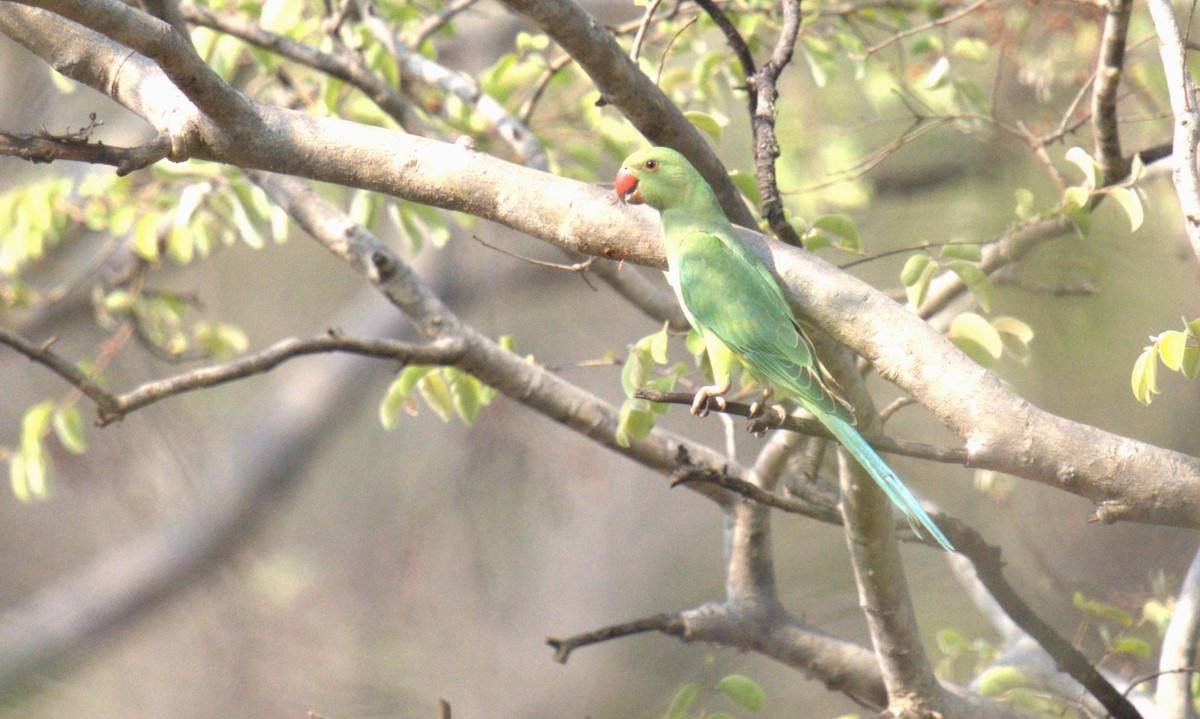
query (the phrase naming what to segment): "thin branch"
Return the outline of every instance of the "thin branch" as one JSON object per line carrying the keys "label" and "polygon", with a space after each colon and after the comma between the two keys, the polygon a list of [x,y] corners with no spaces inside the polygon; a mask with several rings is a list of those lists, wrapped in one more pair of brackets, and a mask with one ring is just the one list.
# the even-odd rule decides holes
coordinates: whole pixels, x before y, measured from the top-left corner
{"label": "thin branch", "polygon": [[555,649],[554,661],[565,664],[574,650],[583,647],[614,639],[651,631],[657,631],[670,634],[679,634],[682,630],[682,623],[679,613],[661,614],[646,618],[610,626],[564,638],[548,638],[546,643]]}
{"label": "thin branch", "polygon": [[1184,219],[1184,225],[1195,255],[1200,258],[1200,172],[1197,168],[1197,145],[1200,140],[1200,112],[1198,108],[1195,89],[1187,67],[1183,41],[1170,0],[1147,0],[1157,35],[1161,59],[1175,121],[1173,148],[1173,179]]}
{"label": "thin branch", "polygon": [[53,339],[41,345],[36,344],[5,328],[0,326],[0,343],[7,345],[33,361],[46,367],[93,400],[102,411],[117,411],[119,407],[119,400],[93,380],[85,373],[50,349]]}
{"label": "thin branch", "polygon": [[227,34],[315,70],[339,79],[359,89],[402,127],[411,128],[416,124],[408,102],[376,73],[372,71],[358,55],[348,52],[333,54],[323,52],[291,39],[266,30],[258,25],[226,13],[217,13],[206,7],[187,2],[180,6],[189,22]]}
{"label": "thin branch", "polygon": [[894,43],[916,34],[922,33],[932,29],[952,23],[974,12],[986,4],[990,0],[975,0],[977,1],[954,12],[942,15],[933,20],[923,24],[906,29],[891,36],[877,44],[866,49],[863,54],[853,57],[858,60],[864,60],[875,54]]}
{"label": "thin branch", "polygon": [[[756,75],[757,71],[756,65],[748,46],[740,33],[726,14],[713,0],[696,0],[696,4],[700,6],[710,17],[725,36],[727,43],[733,51],[742,67],[743,74],[747,81],[749,88],[751,79]],[[756,93],[748,92],[748,98],[750,117],[753,122],[755,116],[757,97]]]}
{"label": "thin branch", "polygon": [[801,0],[783,0],[784,17],[778,40],[771,57],[748,81],[750,92],[756,99],[751,105],[757,182],[762,201],[762,212],[773,232],[784,243],[798,247],[802,245],[801,239],[786,217],[776,178],[776,161],[781,153],[775,130],[776,117],[777,81],[784,68],[790,63],[801,24]]}
{"label": "thin branch", "polygon": [[1107,0],[1107,10],[1100,45],[1100,50],[1093,88],[1091,113],[1095,138],[1095,154],[1102,171],[1101,185],[1107,185],[1123,179],[1129,173],[1129,161],[1122,156],[1117,115],[1117,96],[1124,63],[1127,35],[1133,0]]}
{"label": "thin branch", "polygon": [[661,0],[652,0],[647,6],[637,30],[631,45],[630,58],[633,62],[637,63],[639,59],[642,45],[648,28],[655,12],[661,3]]}
{"label": "thin branch", "polygon": [[14,134],[0,131],[0,156],[13,156],[35,163],[48,163],[60,160],[74,161],[113,166],[117,168],[117,174],[122,176],[144,168],[167,157],[171,151],[171,138],[161,133],[150,142],[136,147],[120,147],[88,142],[86,137],[82,138],[71,135],[53,135],[46,133],[36,135]]}
{"label": "thin branch", "polygon": [[404,38],[405,44],[418,51],[427,40],[447,25],[458,15],[469,9],[480,1],[478,0],[452,0],[437,12],[427,17]]}
{"label": "thin branch", "polygon": [[[877,435],[864,434],[864,438],[872,447],[881,452],[943,463],[966,465],[969,460],[967,450],[962,448],[951,448]],[[817,420],[789,414],[777,428],[809,436],[833,439],[833,435]],[[693,395],[685,392],[665,392],[643,387],[635,390],[635,397],[654,402],[690,406],[694,399]],[[723,413],[749,418],[751,405],[746,403],[727,400]]]}
{"label": "thin branch", "polygon": [[592,256],[580,262],[566,264],[543,261],[518,254],[489,243],[477,236],[471,235],[477,242],[487,248],[521,261],[541,267],[569,272],[578,273],[591,288],[595,290],[587,278],[586,271],[601,258]]}

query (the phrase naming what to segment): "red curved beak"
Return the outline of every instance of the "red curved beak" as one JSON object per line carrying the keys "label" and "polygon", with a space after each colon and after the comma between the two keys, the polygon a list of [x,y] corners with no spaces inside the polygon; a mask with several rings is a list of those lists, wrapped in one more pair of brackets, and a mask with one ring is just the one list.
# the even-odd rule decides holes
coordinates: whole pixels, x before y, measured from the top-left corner
{"label": "red curved beak", "polygon": [[626,168],[622,167],[618,173],[615,180],[615,191],[620,201],[632,204],[643,204],[644,200],[638,187],[638,180],[636,176]]}

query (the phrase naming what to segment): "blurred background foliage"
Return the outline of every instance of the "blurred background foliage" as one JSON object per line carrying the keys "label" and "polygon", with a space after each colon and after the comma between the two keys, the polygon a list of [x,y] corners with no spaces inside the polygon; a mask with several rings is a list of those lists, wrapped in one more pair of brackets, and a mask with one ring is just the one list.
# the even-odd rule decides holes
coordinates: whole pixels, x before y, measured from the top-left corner
{"label": "blurred background foliage", "polygon": [[[6,716],[240,716],[430,717],[443,696],[460,716],[657,717],[704,687],[682,710],[752,713],[744,701],[720,704],[721,677],[748,674],[765,692],[764,716],[838,716],[858,708],[762,657],[643,635],[580,650],[565,667],[553,663],[544,639],[704,602],[722,593],[722,519],[711,505],[512,403],[445,371],[411,374],[399,390],[394,367],[367,365],[359,398],[338,408],[339,430],[326,439],[300,490],[222,570],[110,642],[36,695],[9,698]],[[1162,397],[1146,408],[1130,393],[1129,375],[1146,338],[1200,315],[1196,262],[1186,243],[1168,174],[1151,167],[1124,196],[1092,206],[1087,96],[1103,13],[1094,3],[1072,2],[809,1],[797,57],[780,82],[778,175],[790,220],[813,251],[907,301],[941,271],[976,280],[959,334],[1023,396],[1054,413],[1196,455],[1197,386],[1176,374],[1159,376]],[[361,281],[304,238],[238,170],[199,162],[165,163],[120,179],[109,169],[0,160],[0,322],[28,336],[47,338],[117,389],[338,323],[344,308],[387,313],[382,299],[355,304]],[[496,119],[519,120],[532,130],[553,173],[606,183],[622,157],[645,142],[553,42],[488,0],[472,5],[428,38],[417,34],[442,3],[380,1],[376,7],[402,41],[421,40],[400,63],[360,24],[330,36],[319,3],[243,0],[206,6],[324,52],[347,47],[408,101],[400,117],[349,84],[218,31],[196,26],[191,36],[204,58],[230,83],[264,101],[446,139],[470,134],[481,150],[520,162],[540,161],[503,138]],[[101,430],[91,426],[92,407],[59,380],[11,352],[0,353],[0,450],[11,469],[12,491],[0,496],[0,545],[9,559],[0,593],[5,606],[194,501],[202,468],[236,439],[230,428],[261,400],[262,378],[172,399]],[[624,401],[621,363],[660,327],[603,286],[499,254],[471,235],[532,258],[560,261],[553,249],[474,219],[342,187],[320,190],[395,245],[463,318],[615,404]],[[1148,601],[1164,602],[1192,555],[1195,532],[1152,527],[1090,525],[1087,501],[1009,478],[897,459],[910,484],[1000,543],[1023,593],[1064,632],[1098,653],[1112,647],[1111,606],[1140,621]],[[711,142],[752,205],[758,201],[742,69],[709,18],[692,3],[663,2],[639,39],[646,3],[588,4]],[[149,130],[107,99],[56,75],[0,37],[0,127],[70,133],[118,146],[146,140]],[[775,541],[784,605],[831,633],[867,641],[840,530],[781,515]],[[906,549],[921,623],[947,676],[963,681],[990,634],[934,552]],[[1127,151],[1169,143],[1172,125],[1148,15],[1134,11],[1120,104],[1121,138]],[[1076,224],[989,281],[979,281],[971,249],[1025,222],[1064,214]],[[780,23],[773,2],[733,0],[720,4],[760,59],[772,48]],[[890,434],[929,442],[954,440],[923,413],[910,408],[889,423]],[[674,411],[657,421],[723,447],[722,426]],[[671,337],[664,366],[696,379],[683,337]],[[310,357],[288,367],[297,393],[327,359]],[[997,318],[1010,318],[1007,352],[989,352]],[[1146,668],[1130,650],[1105,664],[1133,674]],[[761,440],[738,436],[739,451],[748,458]],[[880,406],[897,393],[878,381]]]}

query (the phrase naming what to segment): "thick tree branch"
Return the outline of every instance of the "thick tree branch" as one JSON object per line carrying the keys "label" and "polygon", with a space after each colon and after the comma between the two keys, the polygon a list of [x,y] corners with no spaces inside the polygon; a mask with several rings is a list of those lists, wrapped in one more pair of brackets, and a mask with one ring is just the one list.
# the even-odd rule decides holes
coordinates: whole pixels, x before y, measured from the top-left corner
{"label": "thick tree branch", "polygon": [[1184,219],[1184,225],[1195,255],[1200,258],[1200,170],[1197,166],[1197,145],[1200,141],[1200,108],[1197,104],[1196,92],[1187,66],[1183,41],[1170,0],[1146,0],[1155,27],[1164,72],[1175,122],[1173,146],[1172,175]]}
{"label": "thick tree branch", "polygon": [[502,0],[507,7],[533,21],[568,53],[592,79],[600,91],[603,100],[616,106],[652,144],[671,147],[688,157],[714,189],[726,213],[733,222],[750,227],[755,226],[755,221],[721,162],[696,129],[681,112],[626,55],[607,30],[572,0]]}

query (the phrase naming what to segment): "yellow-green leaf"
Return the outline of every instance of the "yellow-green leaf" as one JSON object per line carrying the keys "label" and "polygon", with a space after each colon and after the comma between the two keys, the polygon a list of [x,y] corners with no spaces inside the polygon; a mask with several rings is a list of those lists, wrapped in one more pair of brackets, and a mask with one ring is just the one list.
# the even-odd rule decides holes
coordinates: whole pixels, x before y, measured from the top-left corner
{"label": "yellow-green leaf", "polygon": [[700,686],[694,683],[686,683],[677,691],[665,716],[665,719],[683,719],[690,716],[688,712],[699,692]]}
{"label": "yellow-green leaf", "polygon": [[408,406],[408,401],[414,388],[421,379],[433,369],[428,365],[409,365],[402,370],[388,388],[380,405],[379,411],[381,424],[385,429],[390,430],[394,428],[398,420],[400,412]]}
{"label": "yellow-green leaf", "polygon": [[1152,402],[1153,395],[1159,393],[1156,382],[1157,364],[1157,348],[1152,345],[1145,348],[1134,364],[1131,380],[1133,393],[1139,402],[1148,405]]}
{"label": "yellow-green leaf", "polygon": [[453,367],[447,367],[443,370],[443,374],[447,380],[453,405],[461,420],[469,427],[475,423],[482,405],[479,388],[480,384],[476,378]]}
{"label": "yellow-green leaf", "polygon": [[907,260],[900,274],[900,279],[903,285],[907,287],[911,287],[917,283],[927,267],[933,262],[932,258],[923,253],[914,255]]}
{"label": "yellow-green leaf", "polygon": [[948,337],[966,353],[983,366],[989,366],[1002,355],[1003,344],[998,332],[987,320],[975,313],[965,312],[955,318],[951,325]]}
{"label": "yellow-green leaf", "polygon": [[1016,667],[1010,665],[992,666],[984,671],[976,680],[979,694],[988,697],[998,696],[1012,689],[1026,686],[1028,682],[1022,671]]}
{"label": "yellow-green leaf", "polygon": [[87,449],[83,434],[83,423],[80,413],[75,405],[57,408],[53,414],[52,423],[55,433],[63,447],[74,454],[81,454]]}
{"label": "yellow-green leaf", "polygon": [[449,422],[454,412],[453,405],[448,386],[441,373],[436,371],[425,374],[418,382],[417,387],[429,407],[445,422]]}
{"label": "yellow-green leaf", "polygon": [[748,677],[738,674],[732,674],[722,678],[717,685],[718,689],[744,708],[753,712],[759,711],[763,706],[765,699],[765,693],[759,684]]}
{"label": "yellow-green leaf", "polygon": [[684,113],[684,117],[693,125],[709,134],[715,140],[719,142],[722,136],[722,127],[718,120],[711,115],[698,111],[689,111]]}
{"label": "yellow-green leaf", "polygon": [[158,236],[157,227],[159,216],[154,213],[147,213],[140,218],[135,225],[133,237],[133,247],[136,253],[145,260],[153,262],[159,258]]}
{"label": "yellow-green leaf", "polygon": [[857,227],[853,220],[845,215],[832,214],[818,217],[813,222],[814,227],[837,236],[841,239],[840,245],[848,249],[857,250],[861,249],[862,240]]}
{"label": "yellow-green leaf", "polygon": [[1128,187],[1111,187],[1107,192],[1112,198],[1118,202],[1129,218],[1131,226],[1131,232],[1137,232],[1144,220],[1144,211],[1141,200],[1136,191]]}
{"label": "yellow-green leaf", "polygon": [[1097,172],[1096,163],[1088,152],[1081,147],[1077,146],[1073,146],[1067,150],[1065,157],[1068,161],[1076,165],[1082,172],[1084,176],[1084,182],[1083,189],[1089,194],[1097,187]]}
{"label": "yellow-green leaf", "polygon": [[1180,331],[1167,331],[1159,335],[1157,342],[1159,355],[1164,365],[1173,371],[1179,371],[1182,367],[1185,350],[1188,344],[1188,333]]}
{"label": "yellow-green leaf", "polygon": [[946,265],[960,277],[979,303],[980,307],[986,312],[990,311],[992,296],[992,285],[987,275],[975,263],[964,260],[952,260]]}

